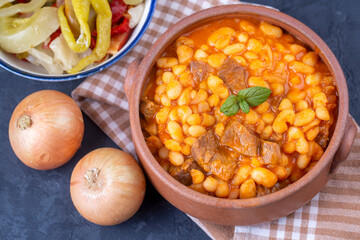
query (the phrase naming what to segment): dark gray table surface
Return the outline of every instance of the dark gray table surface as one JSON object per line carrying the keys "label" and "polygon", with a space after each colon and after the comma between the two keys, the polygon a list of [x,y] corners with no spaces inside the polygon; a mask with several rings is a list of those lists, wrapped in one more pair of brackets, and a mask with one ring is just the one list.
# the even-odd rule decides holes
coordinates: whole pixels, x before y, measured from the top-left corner
{"label": "dark gray table surface", "polygon": [[[94,149],[101,147],[118,147],[85,115],[85,133],[82,146],[71,161],[58,169],[47,171],[38,171],[27,167],[18,160],[11,149],[8,137],[8,123],[14,108],[24,97],[36,91],[46,89],[54,89],[68,94],[84,80],[57,83],[39,82],[21,78],[0,68],[0,107],[1,112],[0,123],[0,239],[101,239],[208,239],[207,235],[183,213],[171,205],[157,193],[148,180],[146,196],[143,204],[135,216],[126,222],[116,226],[108,227],[102,227],[91,223],[82,218],[72,204],[69,191],[70,176],[75,165],[84,155]],[[249,2],[265,4],[273,6],[305,23],[323,38],[336,55],[342,67],[348,82],[350,101],[350,113],[360,122],[360,87],[357,81],[359,76],[360,46],[360,0],[325,0],[269,1],[254,0]]]}

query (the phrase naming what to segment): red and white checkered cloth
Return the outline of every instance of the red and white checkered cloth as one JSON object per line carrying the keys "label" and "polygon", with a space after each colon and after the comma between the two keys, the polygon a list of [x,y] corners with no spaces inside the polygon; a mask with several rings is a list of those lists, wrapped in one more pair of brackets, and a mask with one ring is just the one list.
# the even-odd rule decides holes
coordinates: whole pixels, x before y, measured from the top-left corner
{"label": "red and white checkered cloth", "polygon": [[[216,239],[360,239],[360,159],[360,133],[358,129],[358,134],[350,155],[347,161],[342,164],[323,190],[304,206],[293,213],[276,221],[250,226],[240,226],[234,227],[224,226],[208,223],[191,217],[211,238]],[[142,57],[161,34],[165,32],[169,27],[184,17],[202,9],[224,4],[240,3],[234,0],[193,0],[187,1],[175,0],[171,1],[163,0],[158,0],[155,13],[148,29],[138,44],[125,57],[109,68],[88,78],[73,91],[72,95],[85,113],[122,149],[134,155],[136,154],[131,139],[131,133],[128,110],[129,106],[124,93],[123,85],[127,67],[133,60]]]}

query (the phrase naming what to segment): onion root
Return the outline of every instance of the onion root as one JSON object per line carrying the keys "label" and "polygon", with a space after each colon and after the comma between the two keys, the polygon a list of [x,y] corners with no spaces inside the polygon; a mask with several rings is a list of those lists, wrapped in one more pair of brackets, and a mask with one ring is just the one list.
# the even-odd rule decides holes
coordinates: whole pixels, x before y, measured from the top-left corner
{"label": "onion root", "polygon": [[22,115],[18,120],[17,123],[18,127],[22,130],[24,130],[31,126],[32,122],[30,117],[26,115]]}
{"label": "onion root", "polygon": [[89,169],[85,172],[84,177],[86,180],[88,188],[91,189],[95,190],[97,181],[100,171],[100,169],[96,168],[93,168]]}

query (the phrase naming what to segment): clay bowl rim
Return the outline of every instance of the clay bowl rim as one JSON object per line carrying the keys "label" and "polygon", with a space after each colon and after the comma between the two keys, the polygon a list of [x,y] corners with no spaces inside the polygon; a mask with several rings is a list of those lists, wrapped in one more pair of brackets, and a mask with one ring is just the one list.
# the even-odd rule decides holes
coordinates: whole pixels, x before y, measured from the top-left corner
{"label": "clay bowl rim", "polygon": [[[177,194],[181,195],[191,201],[213,207],[233,209],[248,208],[268,205],[286,198],[300,190],[318,176],[324,169],[329,167],[344,135],[349,106],[348,93],[346,81],[345,77],[336,57],[327,45],[319,36],[303,23],[286,14],[266,7],[247,4],[235,4],[231,5],[218,6],[197,12],[183,19],[174,25],[168,30],[157,40],[143,59],[134,78],[136,80],[132,89],[129,101],[130,105],[130,121],[135,147],[142,163],[148,171],[147,174],[158,179],[161,183],[160,189],[165,185]],[[259,18],[264,17],[272,23],[277,25],[286,30],[292,29],[301,40],[306,43],[311,42],[315,48],[313,50],[318,53],[331,72],[335,79],[339,98],[338,107],[339,111],[335,129],[332,137],[324,154],[314,168],[297,181],[283,189],[264,196],[248,199],[227,199],[215,197],[200,193],[182,184],[176,180],[162,168],[150,151],[147,146],[140,125],[139,107],[140,99],[150,71],[154,65],[157,57],[161,56],[163,50],[181,33],[187,32],[190,28],[200,22],[207,21],[212,21],[209,19],[232,14],[233,15],[240,14],[245,14],[251,17]]]}

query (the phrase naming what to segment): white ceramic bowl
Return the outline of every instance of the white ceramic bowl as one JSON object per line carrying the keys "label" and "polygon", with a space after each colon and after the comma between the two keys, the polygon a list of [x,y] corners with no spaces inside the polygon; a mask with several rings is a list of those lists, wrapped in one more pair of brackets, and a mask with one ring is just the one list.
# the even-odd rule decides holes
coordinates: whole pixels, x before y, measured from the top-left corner
{"label": "white ceramic bowl", "polygon": [[46,81],[65,81],[77,79],[88,76],[97,72],[101,71],[106,68],[110,66],[114,63],[120,59],[125,55],[136,45],[143,35],[148,27],[150,23],[155,10],[156,0],[145,0],[145,7],[143,15],[138,25],[134,29],[130,37],[127,42],[118,53],[100,64],[88,69],[79,72],[75,74],[50,75],[42,66],[37,66],[31,63],[23,61],[18,59],[15,55],[7,53],[0,49],[0,66],[9,71],[20,76],[35,80]]}

